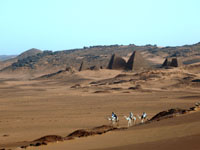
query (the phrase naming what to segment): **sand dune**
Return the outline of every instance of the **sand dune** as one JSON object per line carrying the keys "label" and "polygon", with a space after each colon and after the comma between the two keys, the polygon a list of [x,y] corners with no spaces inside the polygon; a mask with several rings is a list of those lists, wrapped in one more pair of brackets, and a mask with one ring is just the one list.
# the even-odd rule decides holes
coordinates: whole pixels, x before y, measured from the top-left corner
{"label": "sand dune", "polygon": [[[169,148],[174,149],[179,149],[179,148],[195,150],[199,148],[198,142],[196,142],[200,139],[200,135],[199,128],[200,122],[198,117],[200,117],[200,113],[194,113],[174,118],[152,123],[150,124],[146,124],[139,126],[132,127],[127,130],[119,131],[114,131],[106,134],[102,136],[97,136],[80,139],[53,144],[46,145],[38,149],[50,150],[57,149],[61,150],[68,149],[99,149],[103,150],[126,149],[159,149],[164,150]],[[37,149],[32,147],[27,148],[30,149]]]}
{"label": "sand dune", "polygon": [[[192,107],[189,109],[171,109],[167,111],[163,111],[157,114],[150,119],[148,120],[144,123],[140,123],[130,128],[126,127],[119,127],[115,125],[104,125],[90,129],[80,129],[75,131],[71,133],[65,137],[60,136],[56,135],[50,135],[44,136],[38,139],[32,141],[26,142],[16,143],[16,147],[17,146],[21,148],[29,148],[33,149],[33,147],[43,146],[44,145],[48,145],[49,143],[62,142],[66,141],[73,140],[76,138],[87,137],[89,136],[100,135],[104,134],[110,131],[121,131],[133,129],[135,127],[146,126],[146,125],[154,123],[155,125],[155,121],[159,121],[165,119],[167,119],[179,116],[184,114],[193,113],[200,111],[200,103],[197,103],[196,106]],[[155,146],[156,143],[163,142],[167,142],[165,141],[157,141],[159,142],[146,143],[149,144]],[[128,148],[137,147],[137,145],[131,145],[127,146],[124,146]],[[49,148],[47,147],[46,147],[47,149]]]}
{"label": "sand dune", "polygon": [[[40,147],[28,147],[28,149],[41,150],[88,149],[143,149],[147,148],[152,149],[174,149],[185,148],[195,149],[199,148],[196,142],[199,138],[200,116],[199,112],[183,114],[177,117],[165,117],[169,119],[159,119],[160,121],[134,126],[127,129],[127,121],[124,118],[131,110],[135,115],[143,112],[147,112],[149,119],[156,115],[157,113],[165,111],[165,114],[171,115],[169,109],[174,108],[180,108],[184,110],[194,106],[195,103],[200,101],[199,84],[199,63],[181,67],[180,68],[166,69],[149,70],[137,72],[117,71],[104,69],[96,71],[92,71],[88,70],[80,72],[70,73],[62,73],[51,78],[39,79],[30,77],[32,80],[27,80],[27,78],[19,79],[16,73],[16,78],[9,78],[9,74],[6,76],[0,75],[0,149],[20,149],[19,146],[34,145]],[[112,129],[106,117],[110,116],[112,111],[116,112],[120,120],[119,125],[116,129],[125,129],[127,130],[115,130],[108,132]],[[57,143],[50,143],[54,141],[60,141]],[[139,119],[136,124],[140,124]],[[39,73],[36,77],[40,77]],[[80,136],[84,138],[76,138]]]}

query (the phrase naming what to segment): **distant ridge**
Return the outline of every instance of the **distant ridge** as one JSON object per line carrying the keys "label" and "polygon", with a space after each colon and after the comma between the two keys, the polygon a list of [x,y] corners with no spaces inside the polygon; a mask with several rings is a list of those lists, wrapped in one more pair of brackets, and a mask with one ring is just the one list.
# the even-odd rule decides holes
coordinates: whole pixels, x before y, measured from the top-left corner
{"label": "distant ridge", "polygon": [[4,61],[10,59],[17,57],[17,55],[0,55],[0,61]]}

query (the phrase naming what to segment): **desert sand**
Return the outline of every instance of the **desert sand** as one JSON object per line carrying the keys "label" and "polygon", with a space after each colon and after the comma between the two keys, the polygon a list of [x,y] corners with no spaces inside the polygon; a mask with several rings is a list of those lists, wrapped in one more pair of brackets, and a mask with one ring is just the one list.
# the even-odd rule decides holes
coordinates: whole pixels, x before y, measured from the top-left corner
{"label": "desert sand", "polygon": [[24,80],[17,78],[5,78],[5,76],[0,76],[0,144],[0,149],[19,149],[29,141],[33,141],[41,137],[49,135],[56,135],[64,137],[79,129],[89,129],[105,125],[112,125],[106,118],[114,111],[120,119],[118,127],[124,129],[110,131],[100,135],[96,135],[69,140],[51,143],[47,145],[36,147],[30,146],[26,149],[35,150],[64,150],[68,149],[75,150],[82,149],[86,150],[91,149],[96,150],[141,149],[153,149],[165,150],[172,149],[186,149],[195,150],[200,149],[198,142],[200,139],[200,112],[196,111],[178,116],[149,123],[140,124],[138,119],[136,125],[127,128],[127,122],[123,115],[127,115],[131,112],[136,115],[146,111],[149,119],[159,112],[173,108],[177,108],[188,109],[200,101],[200,83],[195,80],[200,78],[199,71],[199,65],[195,66],[185,67],[170,69],[150,70],[138,73],[108,70],[88,71],[77,72],[73,74],[66,73],[48,78],[33,78],[30,80]]}

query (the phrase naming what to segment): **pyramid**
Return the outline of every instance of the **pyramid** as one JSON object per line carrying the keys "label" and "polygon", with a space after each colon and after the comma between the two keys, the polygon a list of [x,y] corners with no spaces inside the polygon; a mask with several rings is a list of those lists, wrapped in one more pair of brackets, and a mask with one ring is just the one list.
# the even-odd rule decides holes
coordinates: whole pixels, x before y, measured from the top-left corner
{"label": "pyramid", "polygon": [[166,58],[162,65],[162,67],[170,66],[171,62],[169,59],[170,58]]}
{"label": "pyramid", "polygon": [[171,65],[171,66],[176,67],[180,67],[182,65],[182,61],[181,63],[180,59],[176,58],[172,58]]}
{"label": "pyramid", "polygon": [[84,62],[82,60],[81,66],[80,64],[79,71],[87,70],[86,69],[86,67]]}
{"label": "pyramid", "polygon": [[180,59],[176,58],[166,58],[163,64],[162,63],[162,67],[178,67],[182,65],[182,63]]}
{"label": "pyramid", "polygon": [[141,52],[135,51],[134,51],[130,57],[127,63],[127,68],[125,69],[130,70],[137,70],[135,71],[140,70],[142,70],[148,68],[149,68],[149,66],[145,59],[144,59],[140,53]]}
{"label": "pyramid", "polygon": [[112,55],[107,68],[110,69],[122,70],[126,69],[126,61],[121,57],[120,57],[115,54]]}

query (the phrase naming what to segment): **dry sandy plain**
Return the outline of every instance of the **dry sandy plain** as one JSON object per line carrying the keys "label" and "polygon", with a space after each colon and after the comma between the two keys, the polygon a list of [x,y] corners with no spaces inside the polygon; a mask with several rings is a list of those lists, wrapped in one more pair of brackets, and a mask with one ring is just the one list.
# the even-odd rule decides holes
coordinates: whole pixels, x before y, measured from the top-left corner
{"label": "dry sandy plain", "polygon": [[124,129],[111,131],[104,134],[72,139],[60,142],[49,143],[46,145],[36,147],[30,146],[25,149],[31,150],[64,150],[68,149],[73,150],[138,150],[200,150],[200,111],[189,113],[175,117],[149,123],[140,124],[138,119],[137,125],[127,128],[127,122],[124,118],[124,115],[128,115],[130,111],[136,114],[140,114],[146,111],[149,119],[159,112],[173,108],[180,108],[187,109],[195,105],[195,103],[200,101],[200,82],[191,82],[191,80],[200,79],[200,64],[186,67],[162,70],[152,70],[141,73],[134,73],[108,70],[90,71],[84,71],[71,74],[66,72],[46,79],[28,80],[6,78],[5,74],[0,76],[0,149],[23,149],[19,147],[26,145],[26,143],[47,135],[57,135],[65,137],[74,131],[80,129],[90,129],[104,125],[111,125],[107,118],[113,110],[119,117],[120,121],[117,127]]}

